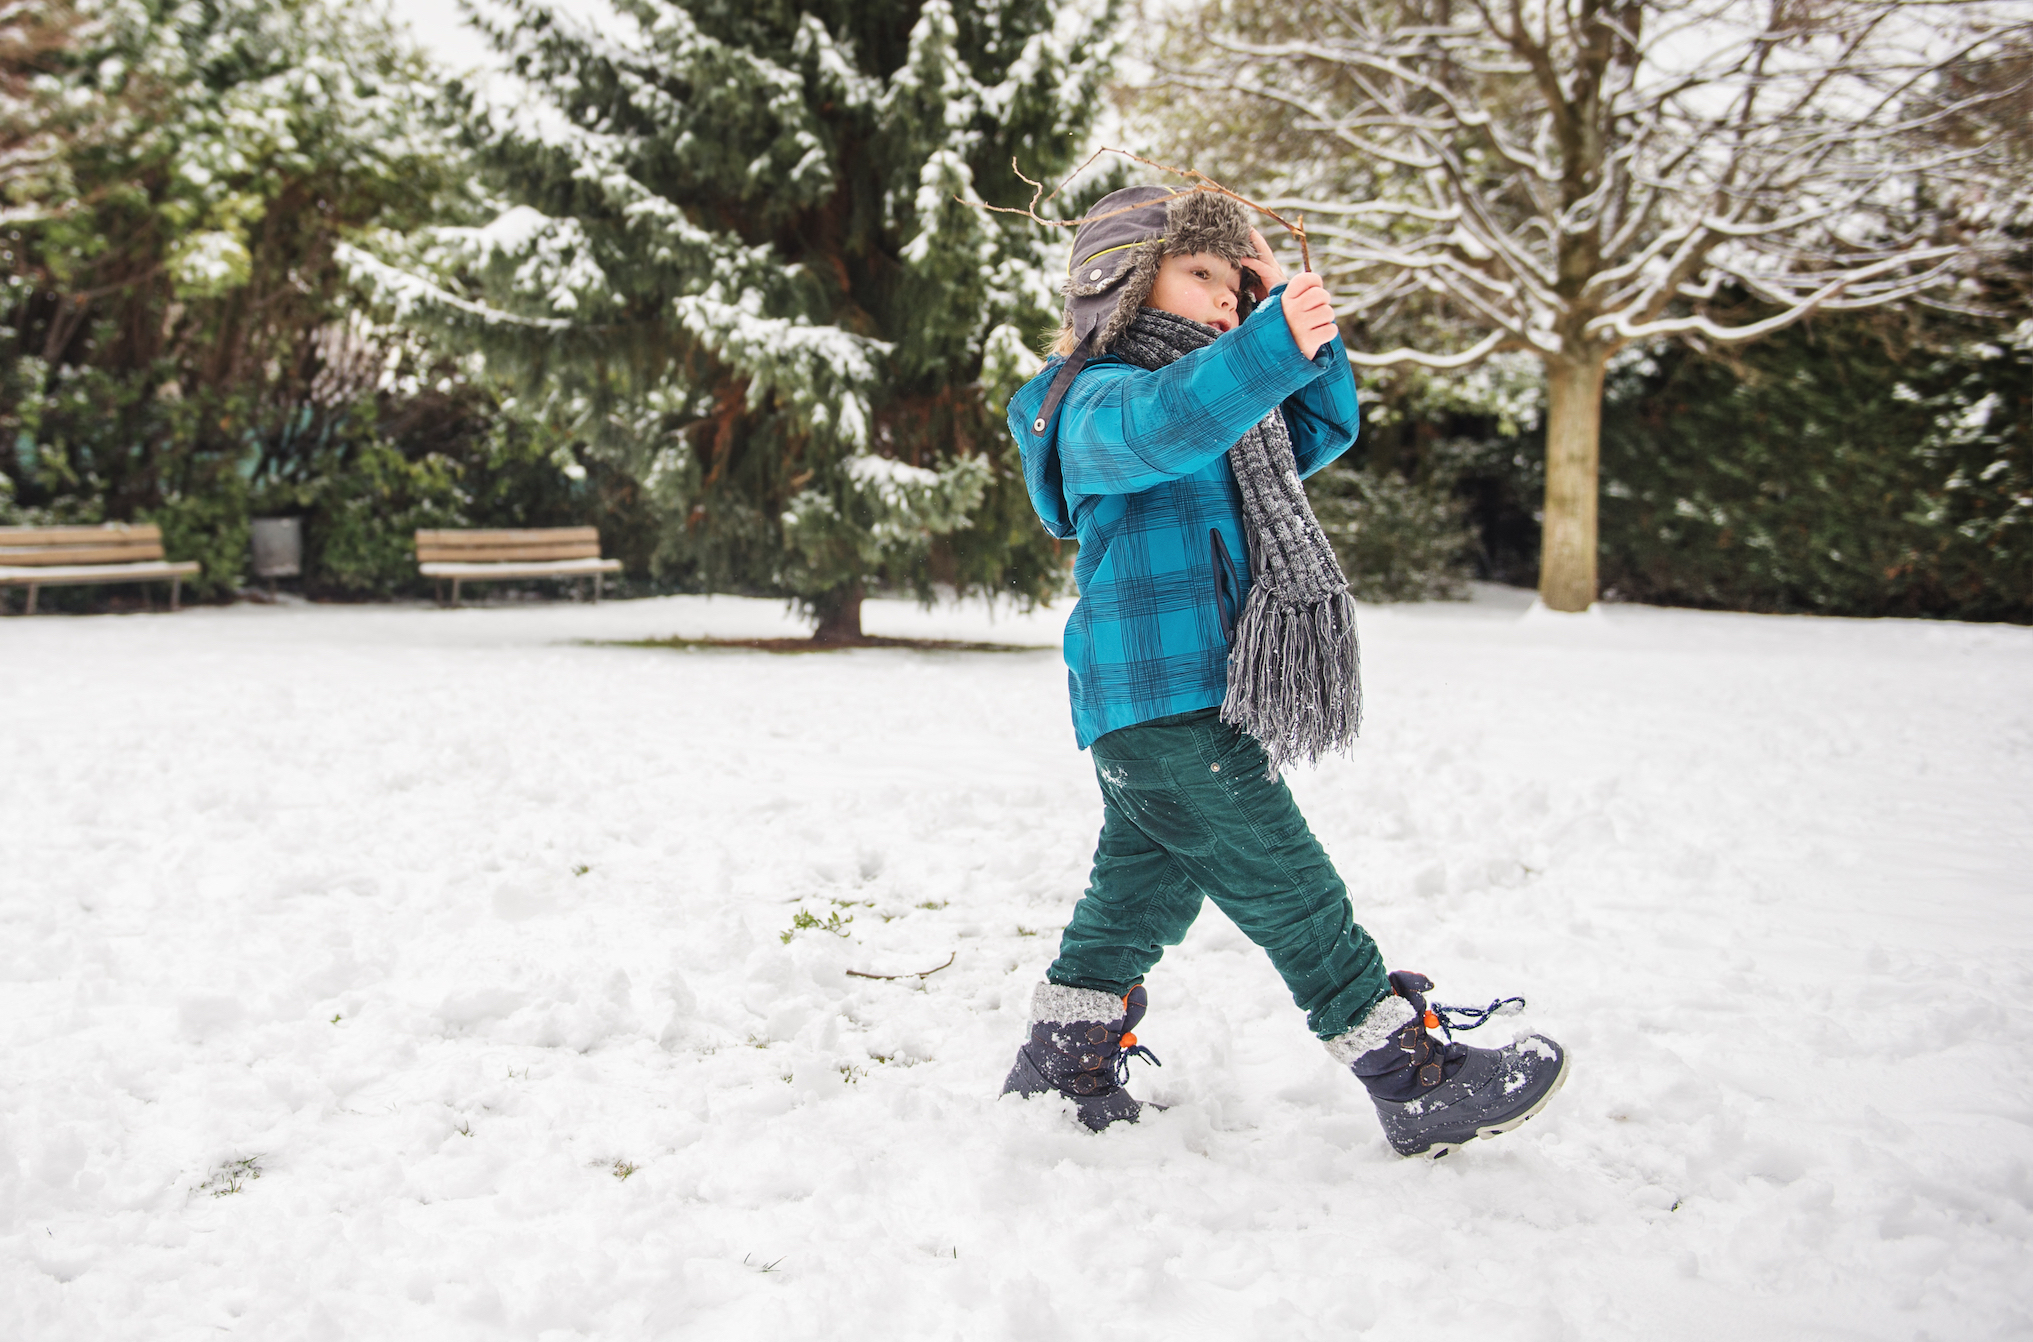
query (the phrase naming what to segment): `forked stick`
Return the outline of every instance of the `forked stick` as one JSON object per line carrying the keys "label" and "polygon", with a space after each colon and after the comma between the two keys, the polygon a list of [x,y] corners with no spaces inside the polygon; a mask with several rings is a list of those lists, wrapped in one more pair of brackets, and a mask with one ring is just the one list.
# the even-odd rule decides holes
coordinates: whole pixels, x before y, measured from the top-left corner
{"label": "forked stick", "polygon": [[849,976],[875,980],[892,981],[914,976],[922,982],[930,976],[952,965],[957,958],[957,950],[949,955],[948,961],[937,967],[924,971],[890,975],[883,975],[848,969],[844,972]]}
{"label": "forked stick", "polygon": [[1050,219],[1037,214],[1038,207],[1054,199],[1076,178],[1104,154],[1115,154],[1160,171],[1187,179],[1193,185],[1174,194],[1205,192],[1220,194],[1272,219],[1289,231],[1300,248],[1303,272],[1311,270],[1309,245],[1302,214],[1290,219],[1231,190],[1198,170],[1164,164],[1126,150],[1104,146],[1096,151],[1048,194],[1044,194],[1043,184],[1025,175],[1012,158],[1012,170],[1020,179],[1034,188],[1030,204],[1025,208],[1001,207],[980,202],[960,201],[988,211],[1022,215],[1042,225],[1055,228],[1072,227],[1145,208],[1146,203],[1070,220]]}

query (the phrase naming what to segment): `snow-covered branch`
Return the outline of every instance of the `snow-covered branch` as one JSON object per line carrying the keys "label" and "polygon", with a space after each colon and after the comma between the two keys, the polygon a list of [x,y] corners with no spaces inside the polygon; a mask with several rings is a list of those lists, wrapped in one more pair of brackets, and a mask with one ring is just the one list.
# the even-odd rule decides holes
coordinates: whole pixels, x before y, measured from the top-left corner
{"label": "snow-covered branch", "polygon": [[1377,368],[1412,366],[1433,370],[1460,370],[1472,367],[1511,343],[1508,333],[1499,331],[1492,333],[1465,350],[1449,355],[1437,355],[1403,347],[1379,354],[1349,351],[1348,357],[1351,364],[1362,367]]}
{"label": "snow-covered branch", "polygon": [[397,319],[407,319],[421,312],[434,311],[477,320],[487,326],[515,327],[537,331],[558,332],[570,329],[573,323],[564,319],[523,316],[463,297],[414,272],[391,265],[359,247],[342,242],[336,245],[334,257],[352,279],[368,289],[376,302],[389,308]]}
{"label": "snow-covered branch", "polygon": [[[1724,341],[1754,338],[1817,308],[1890,302],[1949,280],[1969,254],[1925,222],[1928,209],[1966,206],[2016,185],[1999,175],[1991,131],[2025,89],[1997,58],[2033,49],[2033,21],[2022,7],[1988,0],[1908,6],[1896,0],[1833,0],[1811,7],[1724,0],[1511,0],[1449,7],[1434,0],[1300,0],[1296,8],[1243,4],[1209,11],[1196,35],[1202,58],[1168,66],[1161,77],[1183,87],[1243,96],[1321,141],[1323,169],[1285,168],[1273,204],[1307,211],[1326,274],[1371,302],[1422,292],[1438,300],[1462,332],[1462,353],[1427,352],[1454,368],[1470,352],[1525,345],[1567,357],[1602,358],[1629,340],[1686,333]],[[1729,323],[1710,309],[1746,294],[1783,309],[1752,323]]]}

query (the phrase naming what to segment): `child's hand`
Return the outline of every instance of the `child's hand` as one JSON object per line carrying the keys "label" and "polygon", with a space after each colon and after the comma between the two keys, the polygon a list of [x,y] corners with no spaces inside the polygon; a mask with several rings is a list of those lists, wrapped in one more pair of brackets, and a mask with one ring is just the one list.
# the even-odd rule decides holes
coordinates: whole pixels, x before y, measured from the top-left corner
{"label": "child's hand", "polygon": [[1261,231],[1252,229],[1250,236],[1257,254],[1255,260],[1243,260],[1238,263],[1245,273],[1245,282],[1254,281],[1255,298],[1259,303],[1274,289],[1287,282],[1286,274],[1274,257]]}
{"label": "child's hand", "polygon": [[1309,271],[1290,281],[1282,296],[1281,307],[1294,342],[1302,356],[1311,360],[1322,346],[1335,336],[1337,331],[1332,302],[1319,275]]}

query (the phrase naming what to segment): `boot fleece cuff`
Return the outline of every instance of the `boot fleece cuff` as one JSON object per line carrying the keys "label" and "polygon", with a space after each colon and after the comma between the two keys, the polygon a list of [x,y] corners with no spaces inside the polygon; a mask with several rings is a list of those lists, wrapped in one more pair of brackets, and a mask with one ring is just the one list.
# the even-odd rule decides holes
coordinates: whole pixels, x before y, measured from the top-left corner
{"label": "boot fleece cuff", "polygon": [[1031,1015],[1033,1023],[1066,1024],[1076,1022],[1106,1023],[1119,1020],[1125,1015],[1126,1008],[1121,998],[1104,992],[1041,982],[1033,994]]}
{"label": "boot fleece cuff", "polygon": [[1394,994],[1381,1000],[1356,1027],[1341,1035],[1323,1041],[1323,1045],[1339,1065],[1347,1068],[1364,1055],[1388,1043],[1392,1035],[1415,1018],[1416,1013],[1412,1004],[1404,998]]}

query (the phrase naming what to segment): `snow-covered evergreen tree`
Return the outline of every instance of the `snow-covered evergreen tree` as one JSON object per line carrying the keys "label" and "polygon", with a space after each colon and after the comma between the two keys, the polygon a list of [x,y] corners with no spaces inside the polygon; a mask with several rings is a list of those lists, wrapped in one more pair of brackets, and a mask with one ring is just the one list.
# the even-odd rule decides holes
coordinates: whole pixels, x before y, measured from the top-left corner
{"label": "snow-covered evergreen tree", "polygon": [[[430,218],[440,192],[450,192],[447,145],[428,111],[441,93],[433,71],[378,8],[335,0],[38,0],[0,8],[0,397],[0,522],[157,521],[171,557],[204,564],[196,595],[232,591],[245,562],[249,496],[283,477],[302,481],[348,470],[377,435],[374,401],[389,349],[362,325],[334,255],[339,238],[367,228],[409,229]],[[322,543],[313,511],[313,554]]]}
{"label": "snow-covered evergreen tree", "polygon": [[507,17],[488,31],[513,68],[515,94],[472,98],[468,134],[502,208],[484,227],[439,230],[408,270],[354,252],[355,266],[402,304],[465,324],[497,366],[521,369],[543,412],[595,447],[631,461],[670,519],[659,564],[696,585],[790,594],[815,611],[821,639],[858,637],[861,595],[878,583],[929,592],[935,579],[1030,597],[1049,595],[1060,569],[1027,509],[999,404],[1059,304],[1042,261],[1064,241],[962,202],[1026,200],[1012,158],[1035,176],[1064,170],[1094,116],[1111,48],[1115,6],[1050,0],[615,0],[612,18],[588,23],[537,0],[508,0]]}

